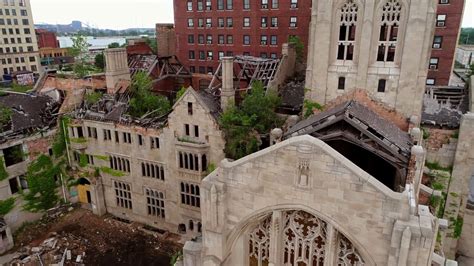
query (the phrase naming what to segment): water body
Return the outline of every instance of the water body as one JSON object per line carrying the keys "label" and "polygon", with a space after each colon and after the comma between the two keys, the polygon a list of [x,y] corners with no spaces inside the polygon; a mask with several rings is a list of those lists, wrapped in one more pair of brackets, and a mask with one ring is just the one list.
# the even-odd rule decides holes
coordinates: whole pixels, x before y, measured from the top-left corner
{"label": "water body", "polygon": [[[127,38],[123,37],[93,37],[89,36],[87,37],[87,41],[91,47],[88,48],[93,49],[104,49],[108,47],[108,45],[115,42],[120,44],[121,45],[125,44]],[[72,47],[73,43],[71,37],[57,37],[57,39],[61,48],[65,48]]]}

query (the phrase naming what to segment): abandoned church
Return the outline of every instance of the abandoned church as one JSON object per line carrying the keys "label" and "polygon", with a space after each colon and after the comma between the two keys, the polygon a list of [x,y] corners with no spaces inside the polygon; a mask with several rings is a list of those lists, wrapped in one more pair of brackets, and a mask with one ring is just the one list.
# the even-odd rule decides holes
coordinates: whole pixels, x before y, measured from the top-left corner
{"label": "abandoned church", "polygon": [[[74,202],[100,216],[109,214],[123,220],[137,222],[159,231],[178,234],[184,247],[176,265],[190,266],[233,265],[456,265],[459,257],[474,258],[474,115],[473,76],[464,87],[427,86],[430,57],[436,29],[438,0],[312,0],[307,51],[301,57],[295,43],[283,43],[279,58],[266,58],[243,55],[221,56],[216,70],[209,74],[192,73],[175,54],[173,37],[156,55],[143,43],[105,50],[105,73],[82,79],[65,78],[52,74],[43,76],[32,94],[7,93],[0,95],[0,104],[12,109],[11,123],[0,124],[0,165],[7,176],[0,178],[0,199],[4,200],[28,188],[25,178],[28,164],[41,154],[53,154],[54,135],[63,132],[72,184],[61,191],[61,197]],[[276,94],[279,100],[276,108],[279,124],[265,132],[246,132],[252,146],[243,141],[235,142],[228,136],[246,127],[230,128],[222,123],[229,110],[240,110],[257,86],[263,88],[265,98]],[[17,208],[0,220],[0,253],[13,246],[12,231],[35,214]],[[237,149],[246,150],[245,156],[229,156],[230,143]],[[246,123],[257,121],[255,116],[241,116]],[[175,34],[166,25],[166,34]]]}

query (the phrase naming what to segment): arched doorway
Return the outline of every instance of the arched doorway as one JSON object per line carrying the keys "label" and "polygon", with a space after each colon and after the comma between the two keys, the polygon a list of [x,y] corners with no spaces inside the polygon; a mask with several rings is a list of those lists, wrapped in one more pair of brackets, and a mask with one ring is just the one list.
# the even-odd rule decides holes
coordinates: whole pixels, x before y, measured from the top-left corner
{"label": "arched doorway", "polygon": [[[325,262],[329,265],[365,265],[364,260],[358,251],[349,239],[329,224],[321,219],[309,213],[299,210],[291,210],[289,211],[283,211],[276,216],[275,213],[267,215],[256,225],[252,227],[247,231],[248,259],[248,265],[253,266],[265,266],[272,262],[280,262],[277,264],[296,266],[322,266]],[[278,241],[273,240],[274,245],[279,249],[273,252],[270,249],[270,242],[272,242],[272,237]]]}
{"label": "arched doorway", "polygon": [[89,181],[85,178],[80,178],[78,181],[77,189],[78,193],[78,198],[80,203],[88,204],[92,204],[91,191],[91,185]]}

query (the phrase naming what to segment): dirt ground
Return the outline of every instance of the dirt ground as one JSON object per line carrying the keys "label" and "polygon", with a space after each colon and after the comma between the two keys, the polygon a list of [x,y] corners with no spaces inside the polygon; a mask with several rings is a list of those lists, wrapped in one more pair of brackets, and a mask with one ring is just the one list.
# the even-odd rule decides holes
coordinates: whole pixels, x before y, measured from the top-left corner
{"label": "dirt ground", "polygon": [[[178,237],[170,234],[165,237],[161,235],[146,233],[139,229],[142,226],[135,224],[130,224],[116,220],[111,217],[100,217],[93,215],[90,211],[78,208],[50,221],[44,221],[25,227],[15,238],[15,246],[14,251],[23,254],[20,259],[28,255],[32,258],[31,265],[38,265],[35,260],[37,256],[32,254],[33,247],[39,247],[43,263],[58,263],[66,248],[71,250],[72,258],[69,262],[67,259],[65,265],[78,265],[74,263],[78,255],[84,255],[82,263],[86,265],[170,265],[171,257],[183,247],[177,243]],[[47,245],[43,244],[51,239],[50,243],[56,242],[58,243]]]}

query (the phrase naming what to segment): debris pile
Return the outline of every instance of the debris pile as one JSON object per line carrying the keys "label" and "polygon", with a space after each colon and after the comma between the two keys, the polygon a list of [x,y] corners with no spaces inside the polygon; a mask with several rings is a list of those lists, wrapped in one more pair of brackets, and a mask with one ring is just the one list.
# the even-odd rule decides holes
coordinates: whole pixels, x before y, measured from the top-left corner
{"label": "debris pile", "polygon": [[9,264],[32,265],[106,265],[169,265],[170,257],[182,248],[173,241],[178,238],[171,234],[149,233],[149,230],[144,230],[142,226],[132,223],[127,223],[111,218],[102,218],[95,216],[87,210],[78,209],[69,213],[58,215],[54,222],[46,223],[42,221],[38,225],[29,227],[18,236],[20,245],[25,244],[21,239],[30,234],[34,237],[31,242],[17,249],[17,253]]}

